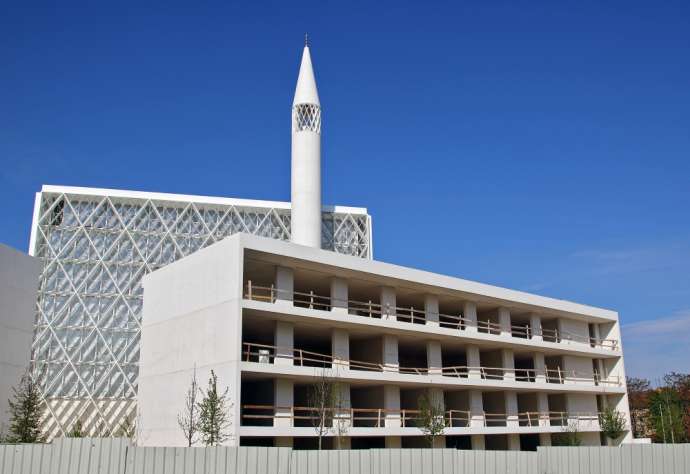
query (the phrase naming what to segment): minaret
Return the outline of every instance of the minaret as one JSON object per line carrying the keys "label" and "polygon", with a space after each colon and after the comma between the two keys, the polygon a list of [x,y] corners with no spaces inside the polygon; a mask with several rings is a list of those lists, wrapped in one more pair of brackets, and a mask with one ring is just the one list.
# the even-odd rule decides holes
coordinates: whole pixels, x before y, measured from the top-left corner
{"label": "minaret", "polygon": [[297,244],[321,248],[321,109],[307,40],[305,35],[305,42],[292,109],[291,189],[291,241]]}

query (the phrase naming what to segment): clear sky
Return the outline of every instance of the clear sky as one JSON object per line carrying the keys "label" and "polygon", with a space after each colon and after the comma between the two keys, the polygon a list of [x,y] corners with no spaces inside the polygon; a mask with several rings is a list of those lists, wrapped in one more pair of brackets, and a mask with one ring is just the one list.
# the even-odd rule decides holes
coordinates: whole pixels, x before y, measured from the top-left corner
{"label": "clear sky", "polygon": [[309,32],[320,97],[324,111],[323,148],[324,202],[367,207],[373,216],[376,259],[618,310],[623,323],[628,375],[655,377],[668,370],[690,371],[690,85],[690,2],[679,2],[328,2],[294,3],[225,2],[127,6],[120,2],[60,3],[40,7],[24,2],[0,5],[0,197],[4,205],[0,241],[27,250],[34,194],[44,183],[289,201],[290,109],[305,30]]}

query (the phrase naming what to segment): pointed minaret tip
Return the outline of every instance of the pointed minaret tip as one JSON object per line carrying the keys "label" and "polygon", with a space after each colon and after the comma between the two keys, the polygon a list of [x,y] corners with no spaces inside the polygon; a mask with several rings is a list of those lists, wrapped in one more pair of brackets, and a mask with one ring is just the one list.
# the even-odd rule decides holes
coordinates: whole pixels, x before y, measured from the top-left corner
{"label": "pointed minaret tip", "polygon": [[293,104],[292,105],[306,103],[311,104],[320,105],[313,69],[308,42],[308,37],[305,33],[305,43],[298,78]]}

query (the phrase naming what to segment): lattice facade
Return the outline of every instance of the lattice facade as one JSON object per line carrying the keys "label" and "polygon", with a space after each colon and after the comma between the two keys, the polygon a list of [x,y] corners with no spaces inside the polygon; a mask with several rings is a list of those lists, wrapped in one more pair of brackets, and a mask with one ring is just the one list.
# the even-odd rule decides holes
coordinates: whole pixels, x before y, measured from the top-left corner
{"label": "lattice facade", "polygon": [[[36,372],[40,377],[47,406],[45,427],[50,437],[56,436],[70,429],[77,419],[91,435],[118,430],[123,422],[134,417],[137,388],[142,299],[141,279],[144,275],[234,233],[243,232],[283,240],[290,239],[290,210],[285,208],[260,207],[102,195],[90,195],[44,191],[37,202],[32,253],[44,261],[40,280],[32,358]],[[370,257],[370,220],[367,214],[323,212],[323,248],[366,258]]]}

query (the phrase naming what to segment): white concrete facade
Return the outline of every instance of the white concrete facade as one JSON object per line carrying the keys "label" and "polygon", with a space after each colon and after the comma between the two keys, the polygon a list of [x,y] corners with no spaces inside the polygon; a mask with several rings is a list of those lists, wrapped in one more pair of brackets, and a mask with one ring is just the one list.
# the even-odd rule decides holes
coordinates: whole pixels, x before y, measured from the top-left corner
{"label": "white concrete facade", "polygon": [[0,434],[6,434],[9,422],[7,401],[13,395],[12,388],[18,385],[23,374],[29,369],[35,312],[36,294],[41,265],[39,260],[0,243]]}
{"label": "white concrete facade", "polygon": [[[308,421],[307,391],[316,378],[325,374],[337,381],[346,401],[338,413],[347,419],[346,446],[414,447],[424,442],[415,421],[418,397],[425,392],[445,404],[446,430],[436,444],[451,446],[459,437],[475,449],[517,449],[550,444],[569,424],[577,426],[584,444],[600,445],[598,410],[611,403],[629,419],[623,358],[616,312],[297,245],[238,233],[145,277],[139,405],[141,444],[179,446],[185,441],[175,423],[193,367],[204,382],[204,370],[215,369],[233,396],[232,444],[261,444],[311,446],[316,433]],[[326,436],[336,438],[334,428]]]}

